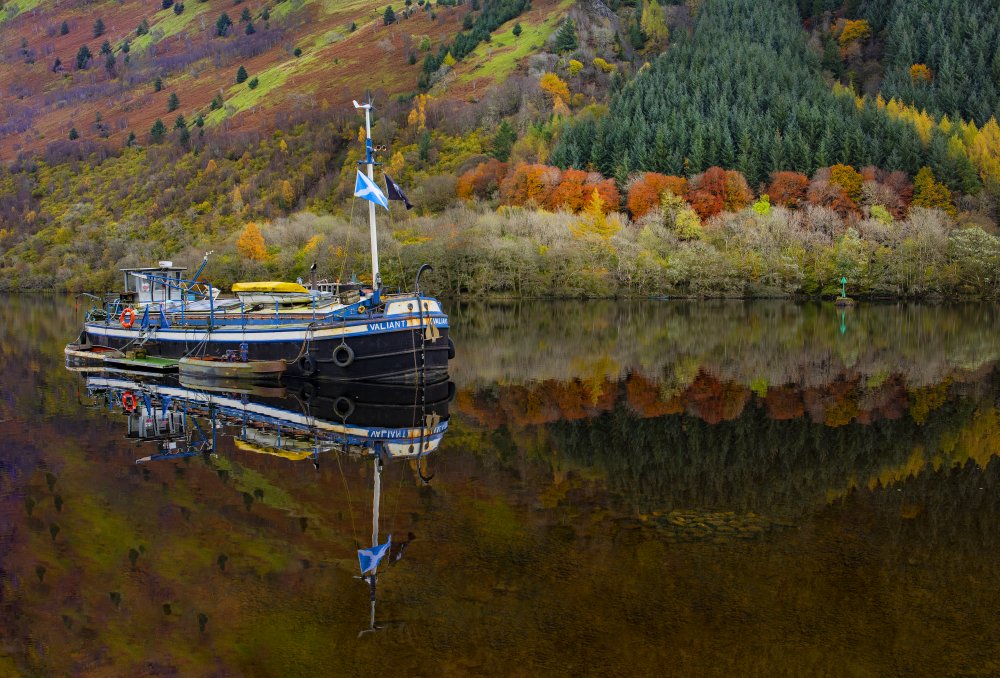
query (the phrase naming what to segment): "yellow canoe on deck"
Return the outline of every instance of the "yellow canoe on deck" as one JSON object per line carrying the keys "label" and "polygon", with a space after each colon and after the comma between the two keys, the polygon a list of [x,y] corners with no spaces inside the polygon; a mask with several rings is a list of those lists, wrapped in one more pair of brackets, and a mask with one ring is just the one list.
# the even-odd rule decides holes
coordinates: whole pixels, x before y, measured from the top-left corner
{"label": "yellow canoe on deck", "polygon": [[260,281],[258,282],[241,282],[233,284],[232,289],[232,293],[255,293],[308,294],[309,291],[301,284],[292,282],[270,281]]}

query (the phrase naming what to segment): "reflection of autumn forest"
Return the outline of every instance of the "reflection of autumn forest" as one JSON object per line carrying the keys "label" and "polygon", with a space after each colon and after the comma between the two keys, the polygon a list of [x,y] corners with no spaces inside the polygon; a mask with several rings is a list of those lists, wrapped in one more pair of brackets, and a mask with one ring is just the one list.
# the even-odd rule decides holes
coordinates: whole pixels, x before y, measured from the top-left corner
{"label": "reflection of autumn forest", "polygon": [[0,668],[5,675],[158,672],[198,675],[219,666],[243,675],[350,673],[360,666],[382,661],[407,674],[478,675],[730,675],[994,672],[1000,668],[988,649],[1000,598],[988,587],[968,585],[996,579],[1000,421],[995,309],[983,306],[867,306],[840,316],[829,306],[783,304],[536,304],[455,309],[457,397],[442,448],[429,461],[436,478],[424,487],[407,464],[388,465],[383,506],[384,529],[416,536],[402,561],[386,569],[379,585],[379,618],[392,623],[379,635],[357,639],[367,615],[367,589],[355,580],[354,547],[370,530],[371,469],[357,460],[323,459],[320,468],[238,450],[224,434],[217,455],[138,466],[133,459],[150,451],[125,442],[122,413],[89,407],[80,376],[61,369],[61,345],[72,336],[76,315],[69,299],[20,297],[0,301]]}

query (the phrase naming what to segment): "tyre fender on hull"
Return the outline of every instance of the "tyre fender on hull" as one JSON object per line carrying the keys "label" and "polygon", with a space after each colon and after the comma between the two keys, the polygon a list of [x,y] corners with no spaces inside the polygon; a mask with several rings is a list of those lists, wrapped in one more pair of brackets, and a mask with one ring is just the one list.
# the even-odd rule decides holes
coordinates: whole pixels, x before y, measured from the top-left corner
{"label": "tyre fender on hull", "polygon": [[300,371],[304,377],[308,377],[315,376],[317,369],[316,360],[309,354],[305,354],[299,358],[297,363]]}
{"label": "tyre fender on hull", "polygon": [[450,360],[454,359],[456,354],[456,350],[455,345],[451,337],[448,337],[447,343],[448,347],[448,359]]}
{"label": "tyre fender on hull", "polygon": [[333,362],[339,367],[344,368],[349,366],[353,363],[355,355],[353,349],[345,343],[342,343],[335,348],[332,355]]}

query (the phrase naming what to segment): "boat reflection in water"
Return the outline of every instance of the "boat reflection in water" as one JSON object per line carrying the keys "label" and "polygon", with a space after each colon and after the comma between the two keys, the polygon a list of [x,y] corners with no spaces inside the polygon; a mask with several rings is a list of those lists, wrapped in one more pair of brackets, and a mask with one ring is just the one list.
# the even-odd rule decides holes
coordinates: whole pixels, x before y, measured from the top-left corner
{"label": "boat reflection in water", "polygon": [[379,562],[387,555],[398,561],[408,541],[391,545],[391,535],[380,545],[379,518],[383,464],[401,460],[413,461],[422,482],[430,481],[425,457],[438,449],[449,423],[448,407],[455,391],[453,382],[443,382],[423,387],[303,382],[286,386],[262,386],[238,382],[192,382],[174,377],[149,379],[133,373],[96,372],[86,376],[86,389],[97,405],[126,418],[126,437],[141,446],[152,444],[157,449],[135,459],[140,464],[183,457],[216,455],[220,438],[229,436],[239,450],[276,456],[295,461],[310,460],[317,468],[326,454],[347,454],[370,461],[374,468],[371,549],[359,549],[360,578],[370,589],[370,614],[367,628],[361,634],[376,630],[375,605]]}

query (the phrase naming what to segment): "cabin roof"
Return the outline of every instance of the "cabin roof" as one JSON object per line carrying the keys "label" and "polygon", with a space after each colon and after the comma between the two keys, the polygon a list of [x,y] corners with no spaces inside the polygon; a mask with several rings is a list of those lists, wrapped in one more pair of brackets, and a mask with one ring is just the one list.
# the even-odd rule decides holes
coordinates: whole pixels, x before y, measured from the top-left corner
{"label": "cabin roof", "polygon": [[167,267],[152,267],[118,269],[123,272],[141,272],[164,271],[182,271],[187,270],[187,267],[175,266],[171,266]]}

